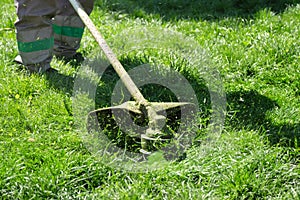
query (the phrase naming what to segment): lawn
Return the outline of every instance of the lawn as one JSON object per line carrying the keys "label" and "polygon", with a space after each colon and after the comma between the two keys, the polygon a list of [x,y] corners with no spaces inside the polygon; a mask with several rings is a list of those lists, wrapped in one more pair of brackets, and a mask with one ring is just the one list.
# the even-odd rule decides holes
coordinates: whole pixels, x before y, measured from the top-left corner
{"label": "lawn", "polygon": [[[18,54],[14,26],[16,18],[13,2],[9,0],[1,0],[0,43],[0,199],[300,199],[300,39],[300,2],[295,0],[258,1],[218,0],[213,1],[153,0],[146,1],[118,0],[96,0],[91,18],[127,70],[131,71],[144,64],[160,64],[164,70],[172,70],[185,77],[195,93],[200,111],[199,116],[193,123],[193,130],[197,136],[190,147],[185,151],[186,157],[169,163],[154,171],[130,171],[119,168],[93,152],[84,140],[78,126],[85,115],[83,109],[109,106],[118,76],[109,68],[100,80],[92,76],[88,77],[81,76],[85,69],[83,65],[102,66],[109,67],[98,46],[89,32],[85,31],[80,50],[92,63],[85,62],[77,67],[73,62],[65,63],[54,58],[51,65],[60,72],[52,75],[30,75],[12,60]],[[141,88],[145,97],[152,101],[173,101],[174,97],[171,92],[158,86]],[[77,92],[89,85],[84,85],[86,78],[97,83],[95,101],[88,103],[89,94],[78,99]],[[173,85],[178,84],[173,79],[162,83]],[[218,125],[217,129],[211,128],[212,121]],[[138,74],[136,79],[145,77]]]}

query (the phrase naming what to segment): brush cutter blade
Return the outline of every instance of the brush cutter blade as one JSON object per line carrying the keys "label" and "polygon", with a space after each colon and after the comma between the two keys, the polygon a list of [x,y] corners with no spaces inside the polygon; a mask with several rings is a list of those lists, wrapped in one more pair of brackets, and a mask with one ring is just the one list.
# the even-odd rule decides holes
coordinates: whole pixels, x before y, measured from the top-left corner
{"label": "brush cutter blade", "polygon": [[[163,145],[168,143],[173,139],[175,139],[181,136],[190,122],[192,122],[196,112],[196,107],[194,104],[186,102],[151,102],[150,104],[153,110],[156,110],[157,118],[164,119],[157,124],[161,125],[152,130],[148,116],[147,109],[141,108],[133,101],[128,101],[120,105],[111,107],[103,108],[90,112],[88,116],[87,127],[90,134],[94,132],[98,133],[103,132],[107,137],[111,141],[120,147],[129,146],[137,146],[146,152],[153,150],[153,146],[156,146],[155,149],[159,149]],[[134,147],[132,151],[137,149]]]}
{"label": "brush cutter blade", "polygon": [[111,107],[103,108],[90,112],[88,116],[87,126],[89,133],[94,131],[99,132],[104,131],[110,140],[115,140],[116,138],[120,138],[120,134],[128,136],[132,138],[136,138],[150,140],[164,141],[172,139],[174,137],[173,133],[179,130],[179,127],[183,124],[187,124],[191,121],[191,117],[193,117],[196,111],[194,104],[187,102],[151,102],[150,105],[157,114],[158,116],[162,116],[165,118],[165,122],[158,128],[160,133],[159,137],[148,137],[147,133],[149,130],[149,122],[148,115],[146,109],[138,106],[135,101],[128,101],[120,105]]}

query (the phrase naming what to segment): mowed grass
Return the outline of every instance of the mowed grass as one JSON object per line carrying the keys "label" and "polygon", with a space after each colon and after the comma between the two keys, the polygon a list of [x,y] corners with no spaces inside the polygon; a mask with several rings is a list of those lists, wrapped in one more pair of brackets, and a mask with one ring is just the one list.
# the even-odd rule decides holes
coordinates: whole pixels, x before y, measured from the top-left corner
{"label": "mowed grass", "polygon": [[[52,66],[61,72],[56,76],[29,75],[12,62],[17,53],[14,23],[16,17],[13,3],[7,0],[1,1],[0,50],[0,199],[300,199],[300,94],[299,90],[300,86],[300,6],[297,1],[277,1],[273,3],[263,3],[259,1],[190,1],[177,0],[159,1],[97,1],[91,17],[109,43],[118,42],[118,34],[129,28],[147,27],[158,30],[164,28],[179,32],[196,40],[200,47],[206,50],[210,56],[210,67],[219,70],[227,98],[227,111],[224,128],[220,139],[206,148],[206,152],[202,154],[201,144],[196,144],[188,150],[186,159],[172,163],[162,170],[146,173],[129,173],[106,165],[87,150],[76,130],[72,108],[72,96],[74,80],[76,76],[76,67],[53,59]],[[92,57],[97,46],[90,34],[85,32],[80,50],[87,57]],[[175,70],[181,58],[166,55],[166,63],[172,63]],[[130,63],[136,59],[131,53],[124,57],[119,55],[121,62]],[[187,78],[195,85],[199,85],[197,76]],[[103,105],[109,102],[109,97],[105,96]],[[113,46],[114,50],[118,53],[118,46]],[[111,91],[104,86],[103,91]],[[147,54],[141,49],[140,54]]]}

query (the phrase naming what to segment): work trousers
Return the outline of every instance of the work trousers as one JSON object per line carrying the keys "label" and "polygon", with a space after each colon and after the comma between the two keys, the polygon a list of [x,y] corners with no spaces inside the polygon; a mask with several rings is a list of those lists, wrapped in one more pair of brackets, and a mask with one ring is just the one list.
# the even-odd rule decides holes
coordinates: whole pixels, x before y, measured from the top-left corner
{"label": "work trousers", "polygon": [[[53,55],[69,57],[74,56],[79,48],[84,29],[84,25],[68,0],[15,0],[15,4],[18,18],[15,24],[17,37],[18,49],[24,65],[33,67],[40,71],[44,71],[50,68],[50,63],[52,59]],[[79,0],[79,1],[89,15],[93,8],[93,4],[94,0]]]}

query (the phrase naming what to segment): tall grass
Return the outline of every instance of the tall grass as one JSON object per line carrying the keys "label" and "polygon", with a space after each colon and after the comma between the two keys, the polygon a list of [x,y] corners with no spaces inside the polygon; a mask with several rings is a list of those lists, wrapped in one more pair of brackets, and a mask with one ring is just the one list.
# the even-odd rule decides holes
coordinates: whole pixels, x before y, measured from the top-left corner
{"label": "tall grass", "polygon": [[[15,33],[13,25],[16,17],[13,3],[7,0],[0,3],[2,9],[0,29],[0,151],[0,195],[2,199],[298,199],[300,195],[299,140],[300,98],[299,94],[300,82],[299,70],[300,58],[299,39],[300,7],[297,1],[178,1],[96,1],[96,6],[91,16],[104,36],[111,45],[123,40],[114,36],[129,28],[144,27],[154,29],[166,28],[194,38],[197,43],[210,54],[211,67],[219,71],[223,82],[227,98],[227,111],[224,130],[219,140],[213,142],[203,150],[202,144],[195,144],[186,152],[187,156],[184,160],[172,163],[162,170],[146,173],[130,173],[114,168],[91,154],[82,141],[76,130],[72,108],[72,91],[77,69],[69,63],[64,63],[56,59],[50,64],[60,72],[51,76],[41,75],[29,75],[12,61],[17,54]],[[138,54],[118,55],[121,61],[129,68],[137,61],[150,61],[146,59],[136,60],[139,54],[142,58],[163,59],[153,52],[138,50]],[[97,45],[89,33],[85,33],[80,51],[87,57],[94,56]],[[164,55],[165,61],[177,70],[182,60],[175,56]],[[196,75],[182,71],[195,86],[199,86]],[[105,95],[110,93],[110,85],[104,83],[101,89]],[[117,78],[112,72],[107,78],[113,80]],[[106,96],[98,104],[107,105]],[[113,45],[113,49],[117,52],[121,47]]]}

